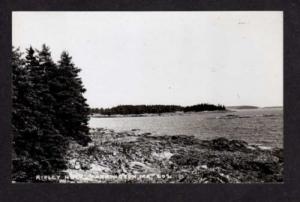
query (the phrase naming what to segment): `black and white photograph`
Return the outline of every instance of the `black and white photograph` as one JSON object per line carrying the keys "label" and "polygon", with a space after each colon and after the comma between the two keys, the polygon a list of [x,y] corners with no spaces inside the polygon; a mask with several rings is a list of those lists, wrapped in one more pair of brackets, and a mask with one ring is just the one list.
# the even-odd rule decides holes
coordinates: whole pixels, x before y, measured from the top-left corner
{"label": "black and white photograph", "polygon": [[82,11],[13,11],[12,16],[12,56],[11,60],[12,96],[12,107],[11,124],[12,130],[11,183],[111,183],[150,184],[200,184],[283,183],[284,162],[283,153],[283,12],[279,11],[100,11],[93,12]]}

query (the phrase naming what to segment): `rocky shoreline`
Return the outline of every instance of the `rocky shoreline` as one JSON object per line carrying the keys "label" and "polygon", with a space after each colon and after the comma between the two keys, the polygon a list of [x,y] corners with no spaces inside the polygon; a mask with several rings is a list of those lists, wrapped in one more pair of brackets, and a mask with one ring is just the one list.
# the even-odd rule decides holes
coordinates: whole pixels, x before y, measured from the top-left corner
{"label": "rocky shoreline", "polygon": [[117,132],[107,129],[100,128],[96,129],[91,129],[91,137],[93,142],[85,147],[72,143],[66,158],[68,159],[68,169],[64,171],[67,177],[59,182],[74,183],[260,183],[269,182],[271,183],[283,181],[283,150],[278,148],[264,149],[258,146],[250,145],[246,142],[239,140],[230,140],[223,138],[219,138],[211,140],[200,140],[192,136],[153,136],[149,133],[144,133],[137,129],[121,132]]}

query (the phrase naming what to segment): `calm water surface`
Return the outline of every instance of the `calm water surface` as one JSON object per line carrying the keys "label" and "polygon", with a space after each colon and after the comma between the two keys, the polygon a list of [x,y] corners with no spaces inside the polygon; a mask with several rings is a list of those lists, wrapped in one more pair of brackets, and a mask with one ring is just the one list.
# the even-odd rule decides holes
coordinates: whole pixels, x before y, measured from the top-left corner
{"label": "calm water surface", "polygon": [[193,135],[198,138],[203,139],[209,139],[219,137],[224,137],[232,139],[239,139],[244,140],[250,143],[268,146],[283,147],[283,112],[282,108],[266,108],[262,109],[240,110],[232,112],[201,112],[197,113],[168,115],[145,117],[130,117],[108,118],[91,118],[89,125],[96,128],[108,128],[117,131],[121,131],[135,129],[139,129],[143,132],[150,132],[154,135]]}

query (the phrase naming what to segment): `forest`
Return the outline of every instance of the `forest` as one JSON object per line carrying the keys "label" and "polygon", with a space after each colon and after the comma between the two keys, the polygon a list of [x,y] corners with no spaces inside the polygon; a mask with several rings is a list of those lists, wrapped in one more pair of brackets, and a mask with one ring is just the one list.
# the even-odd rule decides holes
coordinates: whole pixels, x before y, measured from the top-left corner
{"label": "forest", "polygon": [[80,70],[72,61],[72,57],[65,51],[61,53],[60,59],[57,63],[53,61],[49,47],[45,45],[39,50],[29,47],[23,54],[18,47],[12,49],[11,65],[12,71],[12,120],[13,142],[12,165],[12,180],[18,182],[36,181],[36,175],[53,175],[58,173],[67,167],[67,163],[64,157],[71,141],[75,141],[82,145],[87,145],[90,141],[88,123],[90,110],[83,95],[85,91],[81,80],[78,74]]}
{"label": "forest", "polygon": [[120,105],[115,107],[109,108],[93,108],[90,110],[91,114],[116,115],[115,114],[125,115],[130,114],[139,114],[152,113],[159,114],[164,113],[168,113],[180,111],[187,112],[211,111],[220,110],[226,110],[225,106],[223,105],[216,105],[204,103],[205,104],[200,104],[189,106],[169,105]]}

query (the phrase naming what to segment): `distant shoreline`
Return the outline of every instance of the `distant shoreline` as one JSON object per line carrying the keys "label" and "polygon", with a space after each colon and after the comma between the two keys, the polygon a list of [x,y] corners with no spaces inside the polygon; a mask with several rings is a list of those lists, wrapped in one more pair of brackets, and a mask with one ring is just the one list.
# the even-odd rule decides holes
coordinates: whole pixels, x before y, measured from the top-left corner
{"label": "distant shoreline", "polygon": [[113,118],[138,117],[148,117],[165,116],[183,115],[191,114],[206,113],[219,113],[234,112],[231,110],[217,110],[213,111],[209,111],[193,112],[185,112],[181,111],[175,112],[158,113],[152,113],[134,114],[124,114],[126,115],[118,114],[109,115],[99,114],[94,114],[90,115],[90,117],[95,118]]}

